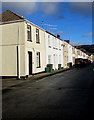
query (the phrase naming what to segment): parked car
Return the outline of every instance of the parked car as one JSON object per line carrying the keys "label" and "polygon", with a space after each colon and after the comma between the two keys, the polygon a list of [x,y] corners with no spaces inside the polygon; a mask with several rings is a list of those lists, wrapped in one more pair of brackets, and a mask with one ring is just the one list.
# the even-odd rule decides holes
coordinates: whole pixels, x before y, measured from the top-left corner
{"label": "parked car", "polygon": [[84,60],[84,64],[87,65],[91,64],[91,61],[87,59],[82,59]]}
{"label": "parked car", "polygon": [[84,66],[84,60],[81,58],[76,58],[75,61],[75,67],[80,67]]}
{"label": "parked car", "polygon": [[89,60],[89,64],[91,64],[91,60]]}
{"label": "parked car", "polygon": [[88,65],[89,64],[89,60],[87,59],[83,59],[84,63],[84,65]]}

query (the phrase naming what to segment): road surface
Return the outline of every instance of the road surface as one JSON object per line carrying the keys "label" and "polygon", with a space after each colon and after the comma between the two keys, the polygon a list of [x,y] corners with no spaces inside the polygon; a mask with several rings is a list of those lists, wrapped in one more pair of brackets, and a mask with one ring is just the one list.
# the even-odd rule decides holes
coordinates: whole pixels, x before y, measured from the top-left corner
{"label": "road surface", "polygon": [[83,68],[74,68],[74,69],[47,77],[44,78],[32,83],[33,82],[28,82],[17,85],[12,87],[7,91],[3,93],[3,107],[2,112],[3,116],[3,120],[34,120],[32,119],[37,120],[93,120],[94,118],[94,64],[93,64]]}

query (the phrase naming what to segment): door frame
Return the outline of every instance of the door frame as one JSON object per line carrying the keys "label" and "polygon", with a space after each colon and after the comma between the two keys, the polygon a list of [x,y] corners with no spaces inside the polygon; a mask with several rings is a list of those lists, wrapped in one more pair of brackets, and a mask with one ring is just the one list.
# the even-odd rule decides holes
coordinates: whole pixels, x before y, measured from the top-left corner
{"label": "door frame", "polygon": [[[31,75],[32,75],[33,66],[32,63],[32,51],[28,51],[28,64],[29,62],[28,67],[28,74]],[[31,62],[30,63],[30,61],[31,61]]]}

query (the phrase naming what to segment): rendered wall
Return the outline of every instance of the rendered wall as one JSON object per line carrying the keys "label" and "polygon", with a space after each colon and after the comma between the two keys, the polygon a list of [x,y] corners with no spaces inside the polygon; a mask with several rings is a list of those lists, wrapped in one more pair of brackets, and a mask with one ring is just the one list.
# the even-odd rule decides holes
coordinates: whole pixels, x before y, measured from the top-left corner
{"label": "rendered wall", "polygon": [[[28,60],[29,62],[28,57],[28,52],[32,52],[32,69],[33,67],[32,72],[33,74],[45,71],[46,63],[46,59],[45,61],[46,56],[45,51],[45,39],[44,34],[45,36],[45,31],[29,22],[24,24],[25,30],[25,74],[28,75],[29,75],[29,65]],[[27,24],[31,26],[31,30],[32,42],[31,41],[27,41]],[[36,61],[36,53],[39,52],[40,52],[40,61],[41,67],[39,68],[37,68]],[[40,44],[36,43],[36,28],[39,29],[39,35],[40,43],[38,43]]]}
{"label": "rendered wall", "polygon": [[0,76],[17,76],[17,46],[19,46],[19,67],[20,65],[19,71],[21,72],[19,72],[21,76],[24,76],[25,74],[24,61],[25,57],[24,52],[25,51],[24,48],[24,23],[22,22],[20,22],[18,23],[5,24],[1,25],[0,26],[2,26],[2,44],[1,42],[2,50],[2,74],[0,74]]}

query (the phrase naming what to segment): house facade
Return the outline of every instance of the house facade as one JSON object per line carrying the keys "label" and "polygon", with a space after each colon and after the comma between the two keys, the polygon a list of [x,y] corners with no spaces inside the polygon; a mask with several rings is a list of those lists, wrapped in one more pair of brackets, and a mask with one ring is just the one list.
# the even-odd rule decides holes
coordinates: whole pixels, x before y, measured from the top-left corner
{"label": "house facade", "polygon": [[73,62],[72,53],[72,45],[68,44],[68,63],[72,63],[73,66]]}
{"label": "house facade", "polygon": [[48,64],[52,64],[53,66],[54,71],[56,69],[58,69],[58,64],[61,64],[61,67],[64,67],[63,54],[62,55],[63,51],[63,45],[62,47],[63,41],[61,39],[54,35],[49,32],[46,31],[45,34],[45,40],[46,54],[46,66]]}
{"label": "house facade", "polygon": [[63,54],[64,58],[64,68],[65,68],[69,67],[67,66],[68,60],[68,44],[65,40],[63,46],[64,44],[64,50]]}
{"label": "house facade", "polygon": [[76,50],[76,48],[72,46],[72,56],[73,66],[75,63],[76,53],[75,55],[76,51],[75,48]]}
{"label": "house facade", "polygon": [[22,18],[21,20],[19,15],[17,20],[15,18],[15,13],[14,13],[10,11],[4,11],[7,13],[3,13],[12,16],[14,16],[13,20],[11,20],[10,17],[8,21],[2,21],[0,25],[1,28],[2,26],[2,42],[0,46],[1,48],[2,46],[2,73],[0,76],[15,76],[19,77],[22,76],[26,76],[41,72],[45,71],[46,62],[45,58],[45,41],[44,39],[45,31],[39,27],[28,21]]}

